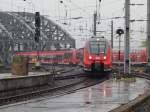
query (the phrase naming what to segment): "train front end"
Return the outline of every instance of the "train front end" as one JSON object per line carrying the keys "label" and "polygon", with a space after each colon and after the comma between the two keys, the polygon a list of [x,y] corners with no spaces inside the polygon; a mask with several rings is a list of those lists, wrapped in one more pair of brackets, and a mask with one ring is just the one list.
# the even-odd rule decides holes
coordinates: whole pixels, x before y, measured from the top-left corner
{"label": "train front end", "polygon": [[111,48],[108,42],[105,38],[91,38],[86,44],[84,48],[84,58],[83,62],[84,68],[85,71],[94,72],[98,72],[96,71],[100,72],[111,71],[112,66],[112,62],[111,55],[112,57],[111,51],[112,53]]}

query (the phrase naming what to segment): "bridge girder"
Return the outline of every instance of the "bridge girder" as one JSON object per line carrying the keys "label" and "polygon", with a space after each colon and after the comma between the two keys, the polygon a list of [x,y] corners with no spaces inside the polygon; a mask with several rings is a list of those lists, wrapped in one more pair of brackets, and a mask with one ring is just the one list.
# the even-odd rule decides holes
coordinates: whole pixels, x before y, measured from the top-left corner
{"label": "bridge girder", "polygon": [[[20,12],[0,12],[0,61],[4,64],[10,63],[11,58],[14,52],[17,51],[32,51],[37,49],[37,45],[34,40],[35,27],[34,26],[34,14],[30,13]],[[41,33],[39,45],[41,47],[38,49],[43,50],[59,50],[64,49],[68,46],[72,47],[70,48],[75,48],[75,41],[67,31],[66,31],[58,25],[51,20],[48,19],[43,16],[41,16]]]}

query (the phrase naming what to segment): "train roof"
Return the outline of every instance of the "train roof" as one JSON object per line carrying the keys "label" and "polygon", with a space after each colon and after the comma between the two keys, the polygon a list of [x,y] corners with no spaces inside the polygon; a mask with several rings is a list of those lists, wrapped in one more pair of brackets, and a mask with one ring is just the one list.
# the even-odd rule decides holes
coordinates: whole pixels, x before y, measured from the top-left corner
{"label": "train roof", "polygon": [[91,41],[98,41],[96,40],[103,41],[107,41],[107,39],[103,36],[93,36],[88,40]]}

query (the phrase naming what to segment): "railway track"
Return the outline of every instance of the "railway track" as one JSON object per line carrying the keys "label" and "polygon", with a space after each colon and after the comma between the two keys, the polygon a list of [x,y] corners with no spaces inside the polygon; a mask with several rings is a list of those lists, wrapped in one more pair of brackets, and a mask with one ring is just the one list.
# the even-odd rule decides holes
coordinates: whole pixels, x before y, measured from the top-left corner
{"label": "railway track", "polygon": [[[65,89],[70,88],[71,88],[70,91],[74,91],[79,89],[89,87],[89,86],[97,84],[107,79],[98,80],[92,79],[94,80],[89,79],[85,74],[74,74],[72,75],[64,76],[60,77],[59,75],[59,77],[55,77],[54,80],[53,84],[49,85],[45,85],[40,87],[28,88],[26,89],[28,90],[21,89],[23,90],[14,90],[17,91],[23,91],[19,94],[14,95],[14,93],[10,91],[9,95],[7,96],[0,97],[0,105],[4,105],[16,102],[24,101],[27,100],[40,97],[47,95],[51,94],[50,93],[54,95],[57,91],[61,91],[58,93],[66,93],[70,92]],[[1,92],[0,94],[6,94]],[[65,90],[67,91],[64,91]]]}
{"label": "railway track", "polygon": [[[70,75],[65,75],[61,77],[59,76],[61,75],[56,76],[54,80],[57,81],[54,83],[58,86],[56,86],[53,88],[52,88],[49,86],[48,86],[44,88],[40,88],[40,90],[37,90],[32,92],[28,92],[18,95],[11,96],[7,97],[0,98],[0,105],[3,105],[11,103],[23,101],[28,100],[29,103],[30,101],[30,99],[35,99],[40,97],[40,101],[42,97],[43,99],[43,101],[46,97],[50,98],[48,97],[60,96],[66,94],[71,93],[79,89],[80,89],[95,85],[106,80],[107,80],[108,77],[105,77],[100,80],[88,78],[85,74],[72,74]],[[132,107],[136,107],[134,106],[140,103],[136,100],[137,101],[131,101],[132,103],[131,105],[130,102],[126,104],[122,105],[116,109],[115,109],[110,112],[125,112],[127,111],[123,111],[123,108],[130,110],[134,108]],[[137,72],[132,71],[132,75],[129,76],[130,77],[137,77],[144,78],[150,80],[150,75],[142,72],[143,73],[136,71]],[[141,102],[146,99],[148,98],[146,97],[144,97],[141,101]],[[122,73],[124,72],[122,71],[121,71]],[[126,76],[128,77],[128,75]],[[129,106],[127,107],[125,106]],[[69,82],[71,83],[68,83]],[[31,101],[32,103],[32,100]],[[134,102],[136,103],[133,103]]]}
{"label": "railway track", "polygon": [[[51,70],[47,68],[44,67],[45,71],[50,71],[50,74],[53,75],[55,81],[56,80],[61,80],[73,78],[78,77],[85,77],[86,76],[82,70],[78,70],[81,69],[77,66],[78,67],[69,67],[69,69],[67,68],[62,68],[59,70]],[[70,75],[71,74],[73,75]]]}
{"label": "railway track", "polygon": [[[34,90],[29,91],[29,90],[18,95],[12,95],[5,97],[1,97],[0,100],[0,105],[10,104],[11,103],[23,101],[32,99],[42,97],[44,97],[48,95],[53,96],[61,95],[75,91],[79,89],[85,88],[99,83],[104,81],[107,80],[108,77],[105,77],[100,80],[92,79],[85,76],[87,75],[79,73],[78,74],[64,75],[63,76],[57,75],[54,78],[55,82],[54,80],[55,87],[52,88],[52,85],[46,85],[42,87],[38,88],[34,88]],[[143,73],[133,72],[132,75],[133,76],[144,78],[150,80],[150,75]],[[68,71],[62,71],[62,73],[68,73],[72,71],[72,70]],[[60,70],[59,72],[61,73]],[[69,91],[68,89],[69,87]],[[71,83],[68,83],[69,82]]]}
{"label": "railway track", "polygon": [[[123,76],[128,77],[137,77],[144,78],[150,80],[150,74],[146,73],[144,71],[136,70],[132,69],[134,70],[132,70],[130,75],[124,75],[124,72],[122,67],[120,70],[121,76],[125,77]],[[119,71],[117,67],[115,69],[114,67],[114,72],[117,73]]]}
{"label": "railway track", "polygon": [[65,85],[52,88],[49,86],[48,85],[46,86],[41,87],[39,91],[39,89],[37,90],[21,93],[23,94],[8,96],[9,97],[4,97],[0,98],[0,103],[1,101],[0,105],[2,105],[16,102],[21,101],[28,100],[34,98],[38,96],[38,97],[43,95],[47,93],[52,91],[56,91],[57,89],[61,89],[69,86],[73,86],[74,85],[83,82],[81,81],[77,81],[77,82],[66,84]]}
{"label": "railway track", "polygon": [[141,73],[133,72],[132,75],[138,77],[150,80],[150,74],[144,73],[145,72]]}

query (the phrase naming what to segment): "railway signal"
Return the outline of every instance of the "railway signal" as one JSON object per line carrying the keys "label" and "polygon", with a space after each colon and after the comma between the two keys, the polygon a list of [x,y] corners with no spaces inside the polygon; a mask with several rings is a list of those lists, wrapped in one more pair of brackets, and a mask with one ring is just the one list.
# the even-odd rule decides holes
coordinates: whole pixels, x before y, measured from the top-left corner
{"label": "railway signal", "polygon": [[[116,34],[120,35],[119,36],[119,55],[118,53],[119,57],[118,56],[119,60],[118,58],[119,61],[119,68],[120,66],[120,48],[121,44],[120,46],[121,40],[121,35],[124,34],[124,30],[119,28],[119,29],[116,30]],[[119,69],[119,76],[120,74],[120,67]]]}
{"label": "railway signal", "polygon": [[124,30],[122,29],[117,29],[116,34],[118,34],[120,37],[123,33],[124,35]]}

